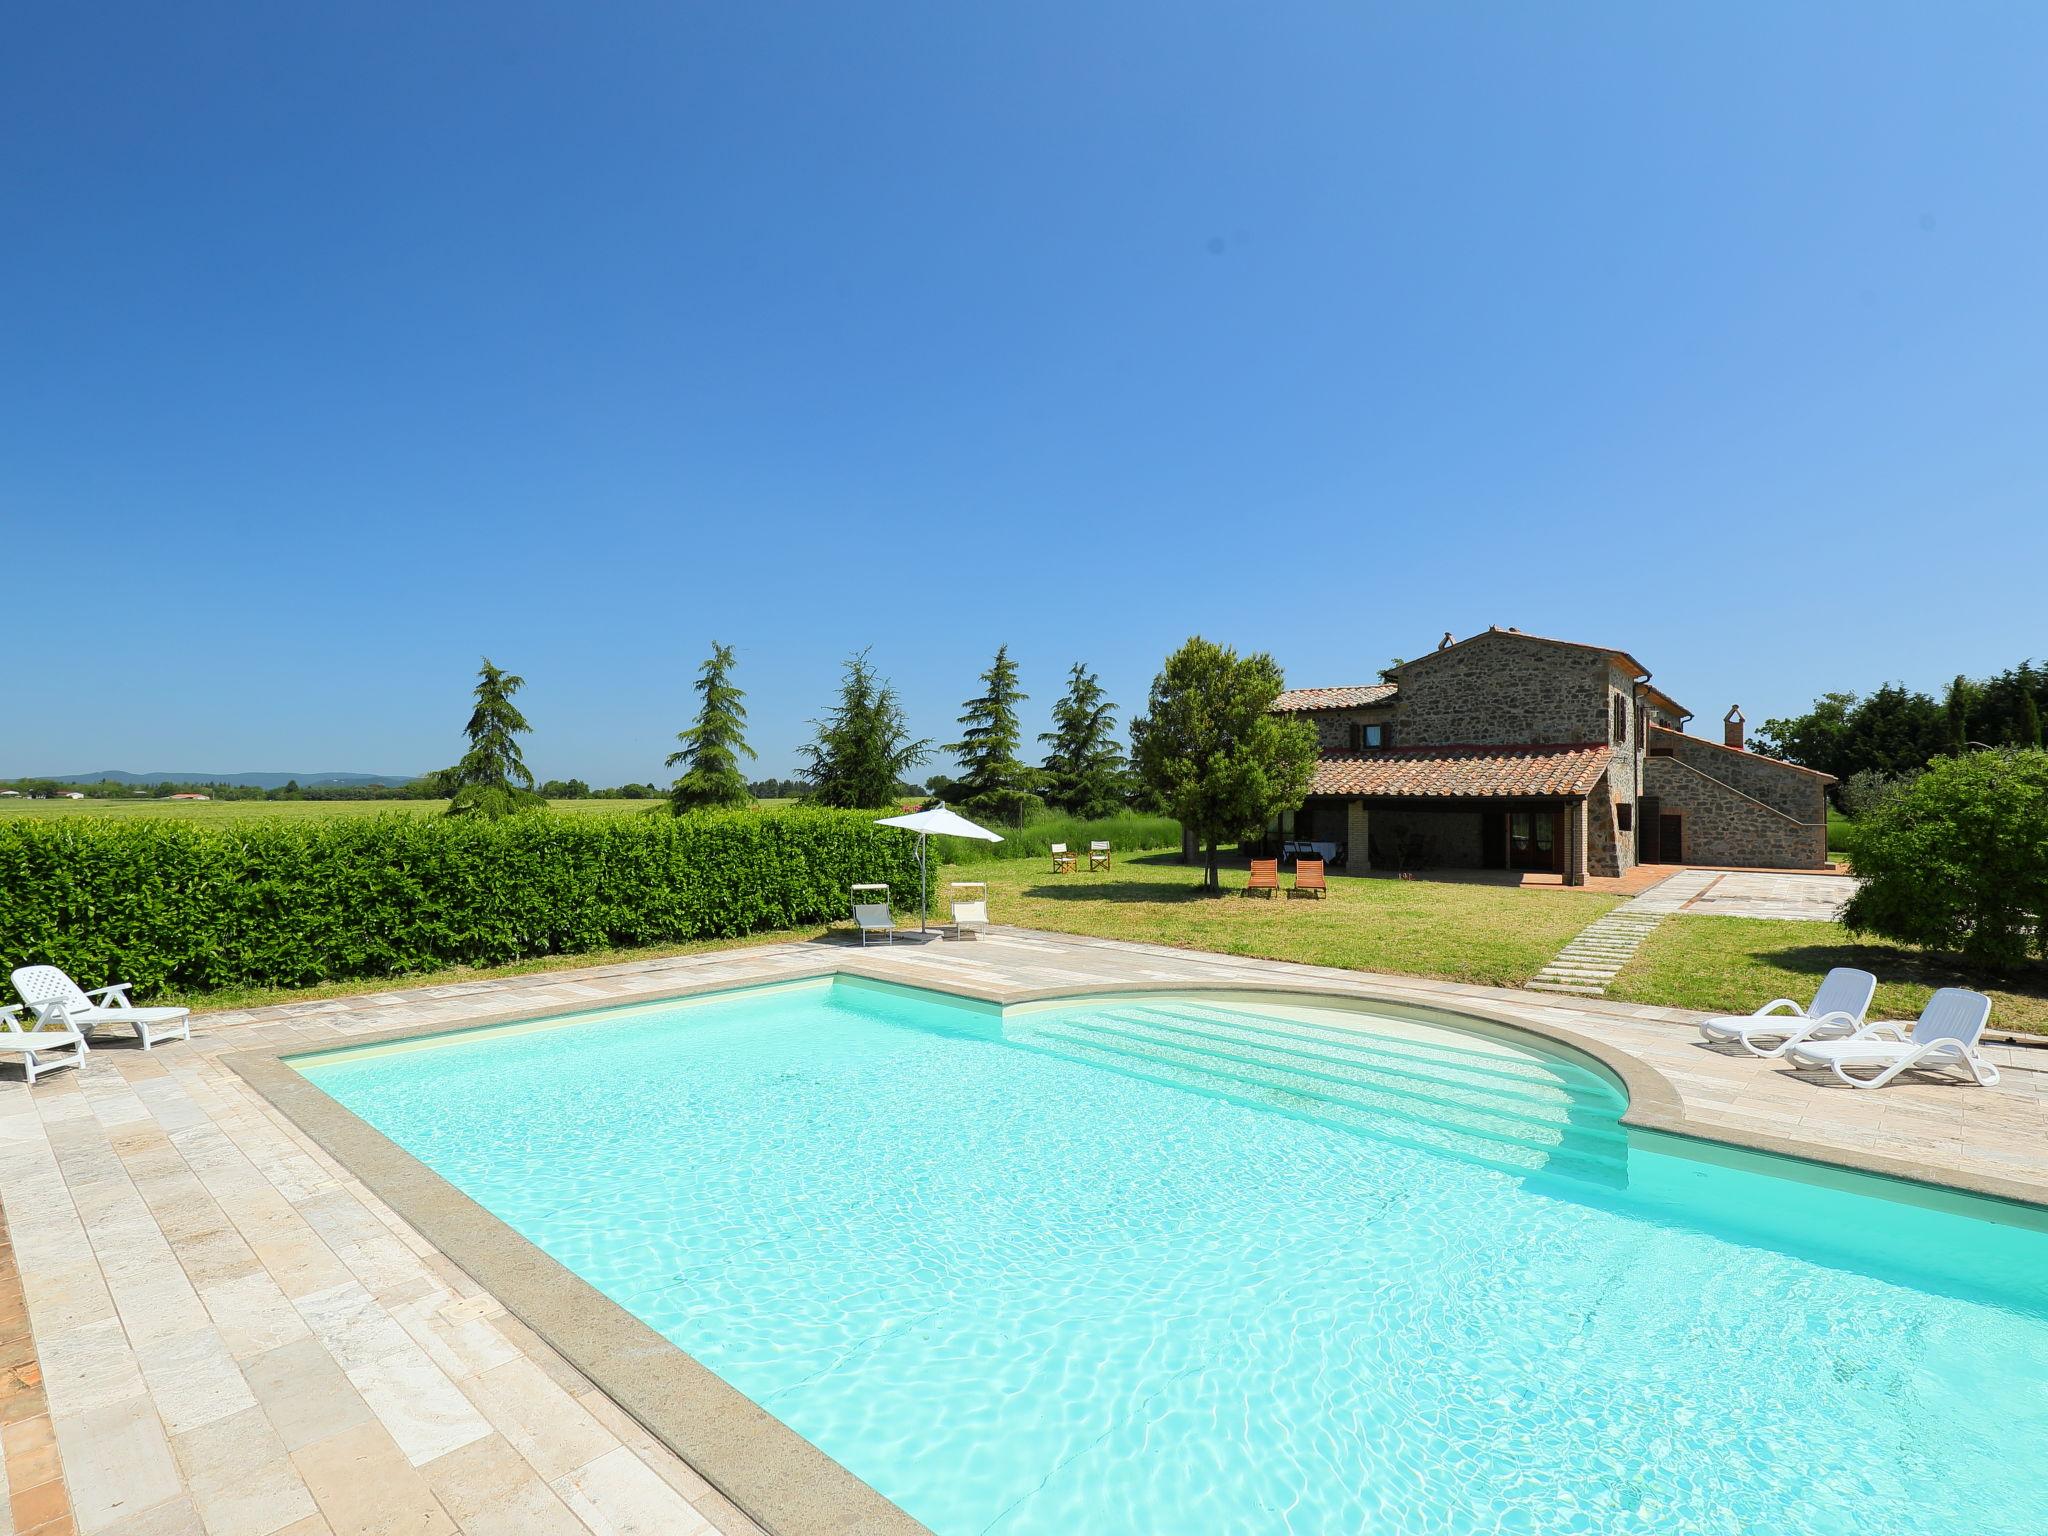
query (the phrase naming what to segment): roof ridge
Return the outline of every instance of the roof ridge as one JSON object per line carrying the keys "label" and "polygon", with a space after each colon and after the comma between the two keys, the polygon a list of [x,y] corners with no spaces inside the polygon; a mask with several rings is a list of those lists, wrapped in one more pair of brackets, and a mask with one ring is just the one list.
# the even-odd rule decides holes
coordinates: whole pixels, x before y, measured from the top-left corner
{"label": "roof ridge", "polygon": [[1320,755],[1374,759],[1402,755],[1424,756],[1460,753],[1564,754],[1597,750],[1613,751],[1610,743],[1597,741],[1566,743],[1527,742],[1523,743],[1439,743],[1363,749],[1335,748],[1326,751]]}

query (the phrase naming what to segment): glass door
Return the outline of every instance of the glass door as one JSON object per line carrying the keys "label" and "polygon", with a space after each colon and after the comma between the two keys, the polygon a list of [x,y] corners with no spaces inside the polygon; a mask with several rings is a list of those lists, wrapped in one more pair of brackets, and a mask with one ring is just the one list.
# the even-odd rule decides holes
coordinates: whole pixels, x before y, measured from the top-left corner
{"label": "glass door", "polygon": [[1554,814],[1548,811],[1512,811],[1508,817],[1508,860],[1510,869],[1550,871],[1556,868],[1556,834]]}

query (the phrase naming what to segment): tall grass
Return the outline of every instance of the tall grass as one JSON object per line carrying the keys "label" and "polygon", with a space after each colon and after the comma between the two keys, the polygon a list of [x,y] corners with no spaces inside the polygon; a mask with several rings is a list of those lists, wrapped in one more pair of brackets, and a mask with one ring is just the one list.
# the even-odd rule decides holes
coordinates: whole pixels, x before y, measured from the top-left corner
{"label": "tall grass", "polygon": [[969,863],[989,859],[1048,858],[1052,843],[1062,843],[1082,857],[1091,841],[1107,841],[1118,853],[1180,846],[1181,825],[1170,817],[1127,813],[1093,821],[1069,816],[1051,815],[1032,821],[1022,828],[990,827],[1002,833],[1004,841],[993,845],[970,839],[932,838],[930,850],[932,858],[945,863]]}

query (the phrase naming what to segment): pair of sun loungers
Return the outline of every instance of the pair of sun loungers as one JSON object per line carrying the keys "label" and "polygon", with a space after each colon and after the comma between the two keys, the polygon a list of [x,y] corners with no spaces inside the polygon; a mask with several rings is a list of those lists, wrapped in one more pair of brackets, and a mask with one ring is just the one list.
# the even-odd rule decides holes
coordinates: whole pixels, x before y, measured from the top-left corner
{"label": "pair of sun loungers", "polygon": [[1864,1022],[1876,988],[1875,977],[1858,969],[1836,968],[1826,975],[1810,1007],[1803,1008],[1793,999],[1778,998],[1750,1015],[1709,1018],[1699,1026],[1706,1039],[1717,1044],[1736,1044],[1757,1056],[1788,1060],[1798,1067],[1830,1071],[1837,1079],[1859,1088],[1881,1087],[1908,1071],[1961,1070],[1987,1088],[1999,1082],[1999,1071],[1978,1049],[1992,1006],[1988,996],[1956,987],[1937,990],[1910,1030],[1898,1023]]}
{"label": "pair of sun loungers", "polygon": [[88,1036],[102,1024],[117,1024],[134,1029],[145,1052],[164,1040],[190,1038],[189,1010],[179,1007],[138,1007],[129,999],[130,984],[119,984],[87,992],[56,966],[31,966],[14,970],[10,980],[39,1027],[25,1029],[20,1005],[0,1005],[0,1049],[17,1055],[29,1082],[55,1069],[78,1066],[89,1049]]}
{"label": "pair of sun loungers", "polygon": [[[853,886],[852,915],[864,948],[874,936],[884,936],[892,945],[896,929],[887,885],[865,884]],[[952,882],[951,910],[953,936],[957,939],[976,938],[988,927],[987,888],[984,882]]]}
{"label": "pair of sun loungers", "polygon": [[[1327,895],[1325,863],[1322,859],[1303,857],[1296,860],[1291,894],[1312,895],[1319,899]],[[1251,860],[1246,893],[1262,893],[1270,898],[1281,892],[1279,860]]]}

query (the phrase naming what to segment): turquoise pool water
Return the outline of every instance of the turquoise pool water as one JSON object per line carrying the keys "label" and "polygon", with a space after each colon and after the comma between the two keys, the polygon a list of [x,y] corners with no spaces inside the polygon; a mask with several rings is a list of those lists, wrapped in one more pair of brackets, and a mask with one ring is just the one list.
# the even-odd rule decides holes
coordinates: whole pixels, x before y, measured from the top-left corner
{"label": "turquoise pool water", "polygon": [[2040,1536],[2048,1520],[2048,1235],[1629,1145],[1618,1092],[1601,1076],[1560,1058],[1427,1020],[1197,998],[1123,998],[1008,1013],[846,980],[586,1018],[567,1028],[453,1037],[429,1047],[297,1063],[320,1087],[944,1536],[1250,1532],[1693,1536]]}

